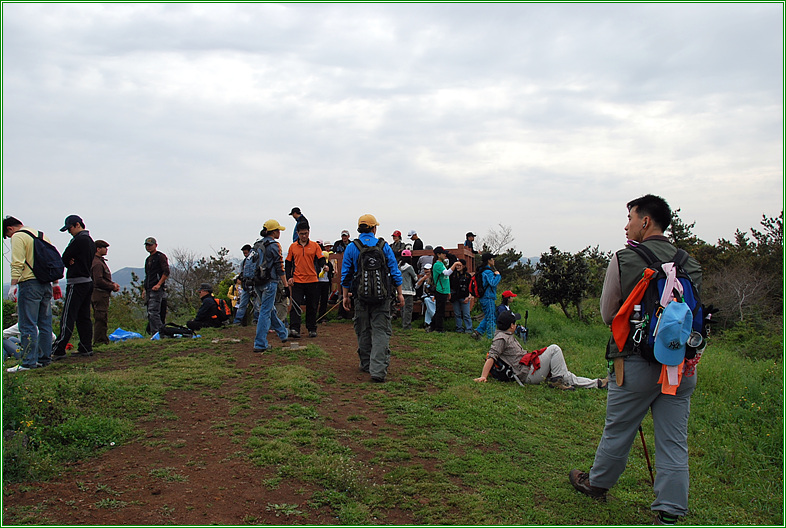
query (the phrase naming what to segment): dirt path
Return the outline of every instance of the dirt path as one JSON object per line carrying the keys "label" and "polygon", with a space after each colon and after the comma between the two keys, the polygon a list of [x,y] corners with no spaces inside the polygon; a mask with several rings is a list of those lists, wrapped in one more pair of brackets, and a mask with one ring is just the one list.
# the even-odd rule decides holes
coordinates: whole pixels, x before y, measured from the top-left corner
{"label": "dirt path", "polygon": [[[317,487],[308,483],[284,480],[272,490],[263,482],[276,475],[272,470],[255,466],[247,457],[251,450],[246,446],[247,433],[261,421],[273,417],[260,389],[248,391],[252,406],[245,412],[229,412],[238,403],[224,396],[242,391],[243,382],[256,377],[260,365],[293,363],[280,355],[258,355],[251,352],[254,328],[229,328],[223,332],[222,352],[231,351],[241,376],[227,380],[215,394],[202,390],[170,390],[161,418],[138,423],[145,432],[141,438],[112,449],[96,458],[74,463],[60,477],[49,482],[6,486],[4,501],[4,524],[105,525],[191,525],[306,524],[338,524],[329,506],[315,510],[305,505]],[[318,345],[330,358],[319,366],[326,377],[332,375],[337,382],[320,384],[325,394],[317,407],[332,428],[344,430],[363,429],[366,437],[385,424],[385,415],[358,394],[384,390],[384,385],[370,383],[368,374],[359,372],[355,338],[351,322],[333,322],[319,327],[319,337],[299,341]],[[414,524],[410,511],[387,511],[384,524]],[[298,504],[303,515],[288,517],[267,509],[268,504]],[[346,439],[359,461],[366,462],[377,455],[358,444]],[[391,380],[401,375],[403,365],[393,358]],[[347,420],[361,414],[366,420]],[[234,437],[231,429],[246,431]],[[241,343],[231,343],[230,338],[241,338]],[[313,369],[313,364],[295,361]],[[123,354],[114,350],[106,354]],[[207,353],[202,349],[192,353]]]}

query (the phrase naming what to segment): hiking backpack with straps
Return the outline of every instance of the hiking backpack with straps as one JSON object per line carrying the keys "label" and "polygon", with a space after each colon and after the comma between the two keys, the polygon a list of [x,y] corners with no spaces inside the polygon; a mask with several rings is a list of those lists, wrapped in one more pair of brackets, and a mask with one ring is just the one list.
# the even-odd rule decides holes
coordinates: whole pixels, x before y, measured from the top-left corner
{"label": "hiking backpack with straps", "polygon": [[[628,249],[633,250],[647,265],[639,281],[623,304],[612,322],[612,336],[608,347],[616,347],[619,352],[640,355],[649,362],[659,362],[655,359],[654,350],[655,337],[660,316],[667,305],[671,302],[679,302],[687,304],[693,316],[692,329],[706,339],[705,319],[699,293],[689,275],[683,268],[690,255],[680,248],[670,261],[662,262],[650,249],[643,245],[629,245]],[[685,359],[691,359],[695,357],[697,349],[688,342],[685,353]],[[632,322],[631,317],[635,305],[641,305],[641,320]],[[707,342],[702,339],[702,345]]]}
{"label": "hiking backpack with straps", "polygon": [[222,323],[226,321],[230,318],[232,314],[231,309],[231,305],[223,299],[219,298],[214,298],[217,305],[217,320]]}
{"label": "hiking backpack with straps", "polygon": [[258,286],[263,284],[271,279],[272,263],[264,263],[265,250],[273,241],[261,239],[255,242],[243,266],[242,275],[244,283],[250,282]]}
{"label": "hiking backpack with straps", "polygon": [[497,358],[493,359],[494,363],[489,373],[492,377],[499,381],[505,382],[516,381],[519,385],[524,386],[524,385],[520,378],[516,375],[511,366],[502,359]]}
{"label": "hiking backpack with straps", "polygon": [[482,275],[483,271],[488,268],[482,267],[478,269],[470,279],[469,286],[469,292],[473,297],[477,298],[481,298],[485,292],[485,288],[483,284],[483,279]]}
{"label": "hiking backpack with straps", "polygon": [[63,278],[65,267],[60,254],[56,247],[43,238],[43,232],[39,231],[38,237],[25,229],[18,230],[27,234],[34,240],[33,245],[34,262],[32,267],[26,260],[25,262],[32,271],[36,279],[42,283],[49,283],[57,281]]}
{"label": "hiking backpack with straps", "polygon": [[381,237],[374,246],[367,246],[358,239],[353,241],[359,253],[356,265],[357,269],[353,279],[353,285],[357,299],[367,304],[379,304],[392,297],[390,272],[383,249],[385,242]]}

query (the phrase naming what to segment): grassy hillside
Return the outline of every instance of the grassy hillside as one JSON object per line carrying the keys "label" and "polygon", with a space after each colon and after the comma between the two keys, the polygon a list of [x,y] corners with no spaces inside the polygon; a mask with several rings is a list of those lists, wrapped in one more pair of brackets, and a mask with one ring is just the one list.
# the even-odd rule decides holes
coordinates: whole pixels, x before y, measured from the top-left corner
{"label": "grassy hillside", "polygon": [[[297,510],[307,525],[309,511],[331,507],[337,524],[382,524],[393,510],[405,511],[419,524],[623,525],[648,523],[652,491],[640,440],[634,444],[627,468],[608,503],[598,503],[574,491],[566,479],[570,468],[589,468],[604,424],[606,391],[598,390],[556,391],[547,387],[471,381],[479,375],[488,342],[476,342],[464,336],[394,329],[393,380],[375,391],[367,383],[353,382],[337,388],[326,353],[311,343],[305,353],[294,355],[279,351],[251,373],[237,369],[231,354],[205,339],[161,342],[139,341],[101,347],[90,366],[3,376],[3,424],[18,433],[4,443],[4,483],[7,491],[13,482],[57,476],[66,461],[84,457],[137,437],[135,427],[140,419],[164,411],[165,393],[184,389],[220,392],[228,379],[243,377],[248,390],[264,385],[267,395],[258,401],[238,392],[228,396],[238,401],[238,408],[255,409],[259,416],[253,430],[236,429],[232,437],[248,462],[268,469],[276,475],[264,484],[272,489],[293,479],[321,489]],[[704,525],[783,525],[783,360],[750,360],[740,356],[735,345],[714,338],[698,367],[699,382],[692,401],[690,425],[691,512],[685,523]],[[529,310],[530,348],[539,348],[555,342],[563,348],[569,369],[580,376],[606,376],[603,352],[608,333],[604,325],[568,321],[559,310],[544,308],[520,297],[514,305],[515,311]],[[330,418],[338,399],[325,391],[341,389],[343,404],[359,401],[384,417],[379,428],[361,427],[373,419],[361,408],[348,422],[359,424],[358,429],[339,429]],[[123,350],[127,364],[115,371],[101,351]],[[642,424],[651,456],[655,448],[650,417]],[[372,453],[371,459],[358,456],[358,445]]]}

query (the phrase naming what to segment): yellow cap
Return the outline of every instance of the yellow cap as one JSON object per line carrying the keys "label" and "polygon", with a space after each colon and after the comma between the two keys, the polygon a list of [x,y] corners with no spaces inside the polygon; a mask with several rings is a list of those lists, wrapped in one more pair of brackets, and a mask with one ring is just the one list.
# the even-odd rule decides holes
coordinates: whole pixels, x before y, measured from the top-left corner
{"label": "yellow cap", "polygon": [[374,216],[370,214],[365,214],[360,217],[358,221],[358,225],[366,225],[370,227],[374,227],[380,225]]}
{"label": "yellow cap", "polygon": [[280,225],[277,220],[272,219],[270,219],[263,224],[263,228],[268,232],[278,230],[283,231],[286,229],[285,227]]}

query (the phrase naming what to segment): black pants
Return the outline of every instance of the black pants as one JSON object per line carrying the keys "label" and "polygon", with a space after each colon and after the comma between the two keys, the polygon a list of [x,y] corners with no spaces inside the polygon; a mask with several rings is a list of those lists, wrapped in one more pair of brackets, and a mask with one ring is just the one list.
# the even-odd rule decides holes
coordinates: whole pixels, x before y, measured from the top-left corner
{"label": "black pants", "polygon": [[444,322],[446,306],[449,294],[435,293],[436,310],[432,319],[432,323],[431,327],[433,331],[444,332]]}
{"label": "black pants", "polygon": [[78,347],[78,351],[83,353],[92,352],[93,330],[93,325],[91,317],[91,306],[93,287],[93,282],[86,283],[72,284],[67,285],[60,325],[60,334],[53,345],[53,355],[62,356],[66,354],[65,350],[72,337],[75,325],[78,332],[80,341]]}
{"label": "black pants", "polygon": [[188,328],[195,331],[207,327],[219,327],[222,325],[214,321],[208,321],[210,322],[203,321],[191,320],[186,323],[186,325]]}
{"label": "black pants", "polygon": [[319,282],[307,283],[299,283],[295,282],[291,288],[292,302],[299,306],[290,308],[290,329],[299,333],[301,325],[301,315],[299,307],[305,304],[306,308],[306,327],[308,331],[317,331],[317,315],[319,299]]}

